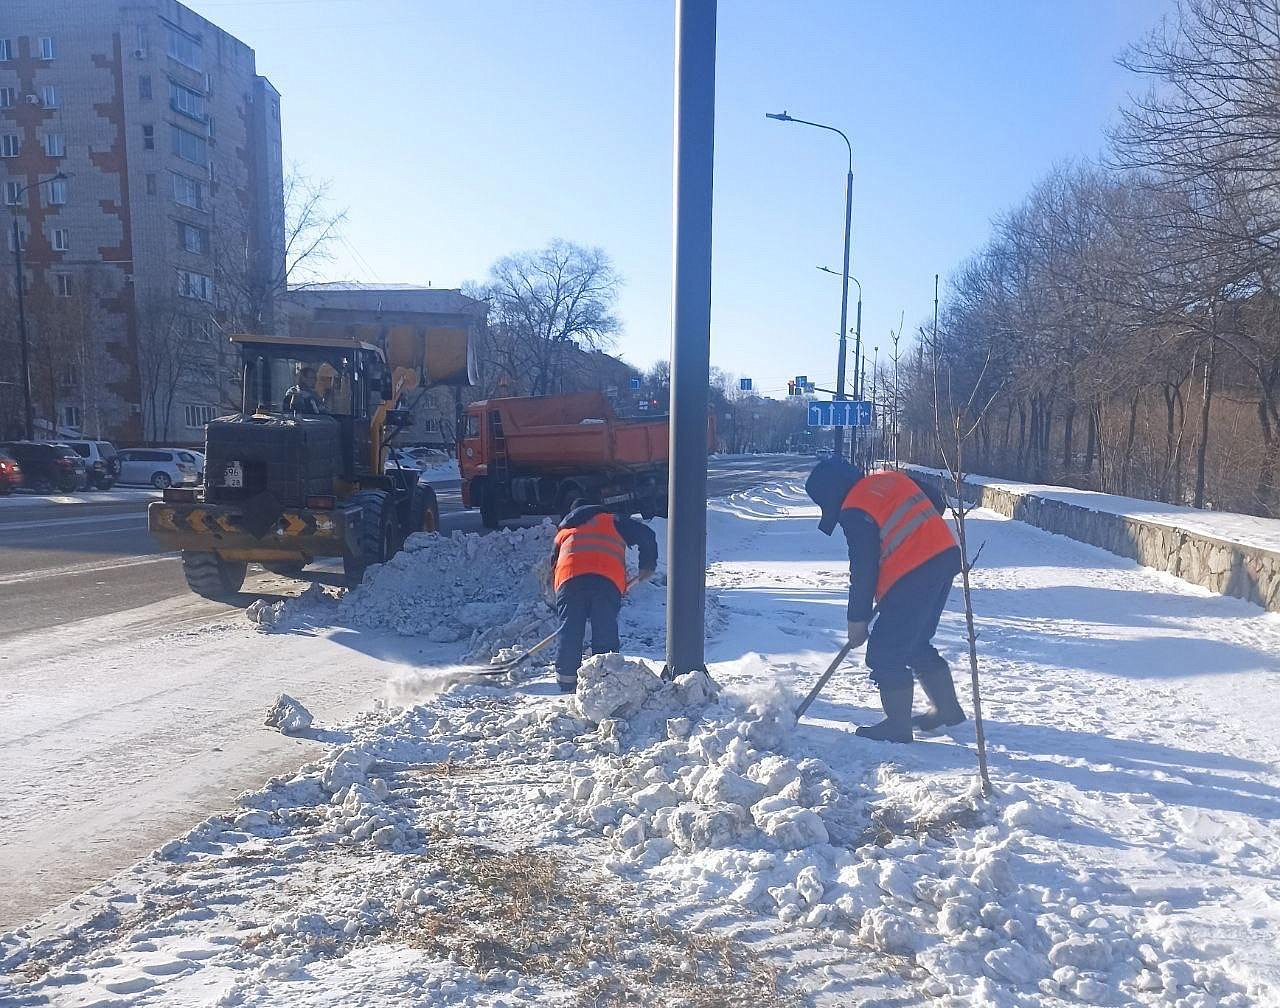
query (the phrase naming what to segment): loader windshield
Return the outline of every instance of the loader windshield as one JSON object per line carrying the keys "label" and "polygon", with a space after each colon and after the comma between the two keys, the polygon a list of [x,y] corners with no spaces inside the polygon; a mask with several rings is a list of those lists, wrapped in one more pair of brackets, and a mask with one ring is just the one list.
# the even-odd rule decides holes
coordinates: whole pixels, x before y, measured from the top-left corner
{"label": "loader windshield", "polygon": [[245,355],[244,392],[244,410],[261,414],[316,413],[351,416],[359,398],[356,392],[361,379],[352,355],[337,350],[326,353],[320,350],[304,353],[292,348],[287,354],[266,352],[256,347]]}

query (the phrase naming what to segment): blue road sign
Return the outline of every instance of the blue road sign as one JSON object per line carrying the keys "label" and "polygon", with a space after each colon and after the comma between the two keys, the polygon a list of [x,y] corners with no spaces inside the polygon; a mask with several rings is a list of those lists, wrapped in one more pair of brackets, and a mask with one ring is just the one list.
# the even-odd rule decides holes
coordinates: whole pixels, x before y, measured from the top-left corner
{"label": "blue road sign", "polygon": [[871,426],[873,419],[872,403],[865,401],[849,401],[838,401],[812,402],[808,404],[807,419],[807,427],[866,427]]}
{"label": "blue road sign", "polygon": [[752,391],[753,386],[753,382],[751,378],[740,378],[739,383],[740,391],[747,392]]}
{"label": "blue road sign", "polygon": [[642,386],[642,379],[638,377],[632,377],[629,382],[631,390],[640,390]]}

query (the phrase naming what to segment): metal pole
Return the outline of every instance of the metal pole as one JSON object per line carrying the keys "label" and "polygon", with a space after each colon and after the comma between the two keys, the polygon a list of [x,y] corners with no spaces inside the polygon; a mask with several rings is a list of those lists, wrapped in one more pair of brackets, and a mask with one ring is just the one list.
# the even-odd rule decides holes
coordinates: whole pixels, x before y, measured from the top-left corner
{"label": "metal pole", "polygon": [[30,377],[28,337],[25,314],[24,293],[24,278],[21,253],[21,237],[18,219],[15,212],[12,224],[15,262],[17,299],[24,401],[25,437],[28,441],[34,440],[34,424]]}
{"label": "metal pole", "polygon": [[[861,338],[862,294],[860,282],[858,288],[858,299],[856,309],[855,338],[855,361],[860,352]],[[852,429],[852,441],[851,460],[856,459],[858,445],[859,441],[860,429],[856,427]],[[854,392],[854,400],[862,400],[862,388],[855,369]],[[845,360],[845,343],[842,338],[841,345],[841,362]]]}
{"label": "metal pole", "polygon": [[[846,209],[844,229],[844,246],[842,280],[842,291],[836,388],[836,401],[846,400],[845,389],[847,342],[847,310],[851,236],[851,213],[853,178],[851,152],[850,146],[850,159],[846,189]],[[844,428],[838,426],[835,430],[835,455],[842,458],[844,451],[843,436]]]}
{"label": "metal pole", "polygon": [[668,500],[667,676],[676,676],[704,668],[704,619],[706,524],[707,437],[711,284],[716,0],[678,0],[676,5],[673,322],[671,373],[670,470]]}

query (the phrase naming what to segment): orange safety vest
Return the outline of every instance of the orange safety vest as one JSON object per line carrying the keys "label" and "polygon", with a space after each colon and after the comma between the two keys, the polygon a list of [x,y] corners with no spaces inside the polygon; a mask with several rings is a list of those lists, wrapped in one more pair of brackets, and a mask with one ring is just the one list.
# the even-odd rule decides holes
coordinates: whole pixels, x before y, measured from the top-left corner
{"label": "orange safety vest", "polygon": [[558,591],[569,578],[587,574],[601,575],[612,581],[623,594],[626,589],[626,570],[625,566],[626,542],[618,532],[612,515],[606,513],[595,516],[580,526],[561,529],[556,534],[555,541],[558,551],[553,581],[554,589]]}
{"label": "orange safety vest", "polygon": [[869,474],[854,485],[843,501],[842,509],[857,508],[870,515],[880,530],[880,564],[875,596],[878,601],[901,577],[954,546],[956,542],[947,524],[912,479],[899,472],[887,471]]}

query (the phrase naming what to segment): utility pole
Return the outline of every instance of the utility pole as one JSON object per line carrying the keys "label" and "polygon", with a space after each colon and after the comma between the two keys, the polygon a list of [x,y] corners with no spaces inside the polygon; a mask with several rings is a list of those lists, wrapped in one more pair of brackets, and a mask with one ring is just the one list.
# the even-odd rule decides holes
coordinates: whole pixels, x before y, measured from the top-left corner
{"label": "utility pole", "polygon": [[24,436],[27,441],[34,441],[34,422],[30,373],[28,336],[26,323],[24,293],[24,272],[22,262],[22,246],[20,225],[15,211],[12,223],[12,237],[14,252],[22,377],[22,382],[24,401]]}
{"label": "utility pole", "polygon": [[[24,272],[22,262],[22,242],[17,207],[27,192],[45,184],[70,178],[66,173],[59,172],[49,178],[20,187],[13,209],[12,232],[16,278],[16,284],[24,405],[25,440],[34,440],[34,421],[29,362],[29,344],[25,312],[24,289]],[[56,437],[56,418],[54,418],[54,429]]]}
{"label": "utility pole", "polygon": [[667,550],[668,566],[666,676],[673,677],[704,668],[706,527],[707,423],[709,391],[709,336],[711,301],[714,90],[717,0],[676,0],[674,204],[673,325],[671,364],[669,515]]}

